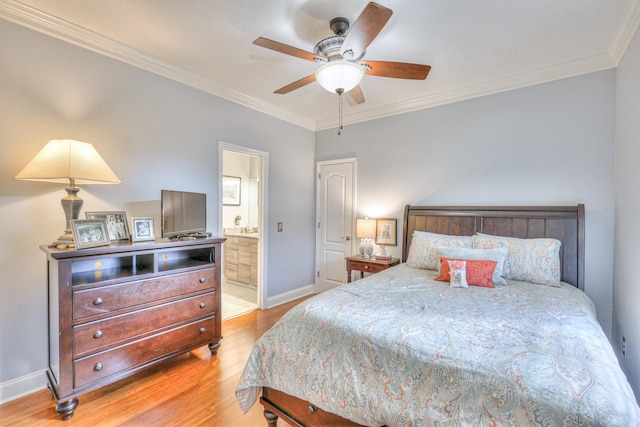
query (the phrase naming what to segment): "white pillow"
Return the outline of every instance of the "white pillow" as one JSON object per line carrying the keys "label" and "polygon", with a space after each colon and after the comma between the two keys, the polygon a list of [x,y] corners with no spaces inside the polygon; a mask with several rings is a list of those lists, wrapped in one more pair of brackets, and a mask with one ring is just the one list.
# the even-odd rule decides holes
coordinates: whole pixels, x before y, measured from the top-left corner
{"label": "white pillow", "polygon": [[506,248],[484,249],[462,248],[440,248],[439,250],[438,265],[440,265],[439,258],[442,257],[451,259],[478,260],[487,260],[497,262],[492,278],[493,285],[508,285],[504,269],[508,254],[508,250]]}
{"label": "white pillow", "polygon": [[524,239],[509,237],[496,236],[478,233],[473,239],[473,247],[479,249],[507,248],[508,254],[505,266],[505,276],[509,279],[553,286],[559,286],[560,280],[560,260],[559,255],[561,244],[560,240],[549,238],[542,238]]}
{"label": "white pillow", "polygon": [[440,260],[438,254],[438,249],[442,247],[449,248],[472,248],[473,236],[458,236],[442,235],[433,233],[421,232],[414,232],[406,261],[408,266],[414,268],[433,270],[438,270]]}
{"label": "white pillow", "polygon": [[449,286],[453,288],[468,288],[468,283],[466,277],[466,261],[462,260],[448,260],[450,271],[450,275]]}

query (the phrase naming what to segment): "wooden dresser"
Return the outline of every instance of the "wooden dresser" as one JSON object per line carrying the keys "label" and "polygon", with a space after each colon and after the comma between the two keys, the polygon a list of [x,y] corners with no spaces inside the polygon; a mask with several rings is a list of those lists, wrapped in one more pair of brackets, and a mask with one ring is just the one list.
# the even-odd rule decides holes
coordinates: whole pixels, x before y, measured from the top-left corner
{"label": "wooden dresser", "polygon": [[221,248],[224,238],[209,238],[186,241],[159,240],[155,242],[126,243],[80,250],[62,250],[40,246],[47,255],[48,271],[49,352],[48,381],[57,401],[56,409],[63,419],[70,419],[78,403],[78,395],[121,379],[157,362],[208,344],[212,354],[216,354],[221,336],[221,303],[220,286]]}

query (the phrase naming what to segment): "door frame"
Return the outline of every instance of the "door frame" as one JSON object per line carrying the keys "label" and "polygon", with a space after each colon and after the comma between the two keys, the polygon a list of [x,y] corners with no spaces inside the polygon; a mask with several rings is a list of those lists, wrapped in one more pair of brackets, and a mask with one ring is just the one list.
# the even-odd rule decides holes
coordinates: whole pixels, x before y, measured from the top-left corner
{"label": "door frame", "polygon": [[220,234],[223,235],[223,210],[222,197],[223,163],[224,151],[229,151],[252,156],[257,157],[261,160],[260,175],[260,181],[258,187],[258,197],[261,202],[258,216],[259,220],[258,237],[259,237],[258,248],[257,306],[260,309],[264,308],[268,285],[267,274],[268,268],[266,262],[267,256],[268,226],[267,228],[268,214],[268,175],[269,153],[248,147],[219,141],[218,152],[218,157],[219,163],[218,167],[219,225]]}
{"label": "door frame", "polygon": [[355,230],[357,207],[356,203],[357,199],[357,157],[348,158],[320,161],[316,162],[316,169],[315,173],[316,179],[316,220],[315,225],[316,233],[316,243],[315,248],[316,256],[314,286],[316,294],[319,292],[319,282],[318,284],[320,265],[320,230],[319,225],[320,221],[324,221],[320,208],[320,200],[321,196],[319,189],[320,180],[318,178],[321,166],[331,165],[345,163],[351,163],[352,175],[352,224],[351,228],[352,232],[351,239],[351,253],[353,255],[356,248],[355,243]]}

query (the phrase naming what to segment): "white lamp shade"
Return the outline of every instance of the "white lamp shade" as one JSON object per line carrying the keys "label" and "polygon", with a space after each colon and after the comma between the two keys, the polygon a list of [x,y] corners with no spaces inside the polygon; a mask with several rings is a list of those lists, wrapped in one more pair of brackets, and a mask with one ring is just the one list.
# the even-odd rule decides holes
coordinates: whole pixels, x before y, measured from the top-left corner
{"label": "white lamp shade", "polygon": [[366,219],[356,219],[356,238],[376,238],[376,219],[370,219],[364,218]]}
{"label": "white lamp shade", "polygon": [[364,72],[362,66],[356,63],[344,60],[332,60],[318,69],[315,75],[317,81],[323,88],[330,92],[335,93],[340,90],[348,92],[357,86],[363,78]]}
{"label": "white lamp shade", "polygon": [[14,179],[66,183],[73,179],[78,184],[105,184],[122,183],[90,143],[72,140],[51,140],[45,146],[25,167]]}

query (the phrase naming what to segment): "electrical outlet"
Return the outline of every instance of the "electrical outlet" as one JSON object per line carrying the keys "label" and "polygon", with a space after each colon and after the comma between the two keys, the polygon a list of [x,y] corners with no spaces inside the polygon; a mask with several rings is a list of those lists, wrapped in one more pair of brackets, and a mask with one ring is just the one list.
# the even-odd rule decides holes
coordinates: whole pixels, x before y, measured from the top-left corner
{"label": "electrical outlet", "polygon": [[623,357],[627,358],[626,357],[626,339],[623,335],[622,340],[622,342],[621,349]]}

